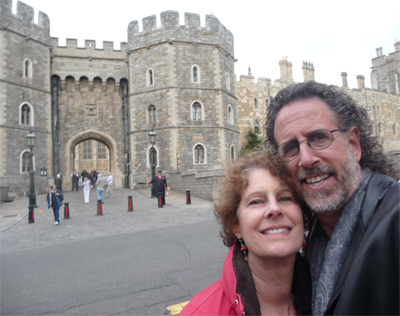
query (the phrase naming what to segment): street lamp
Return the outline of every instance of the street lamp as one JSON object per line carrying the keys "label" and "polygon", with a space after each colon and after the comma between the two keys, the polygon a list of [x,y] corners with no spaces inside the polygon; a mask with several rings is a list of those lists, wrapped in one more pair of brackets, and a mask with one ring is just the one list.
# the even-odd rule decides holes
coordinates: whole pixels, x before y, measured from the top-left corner
{"label": "street lamp", "polygon": [[33,159],[33,148],[35,144],[36,134],[32,131],[31,131],[26,135],[28,147],[30,148],[29,159],[29,163],[30,185],[30,193],[28,194],[29,200],[29,223],[34,223],[34,208],[37,207],[36,202],[36,197],[34,184],[34,180]]}
{"label": "street lamp", "polygon": [[[157,162],[156,161],[156,150],[154,147],[156,137],[156,133],[152,127],[152,129],[148,135],[150,139],[150,142],[152,146],[150,150],[150,160],[152,171],[152,180],[154,179],[155,175],[155,170]],[[152,183],[151,194],[151,198],[157,197],[155,195],[156,188],[156,184],[154,183]]]}

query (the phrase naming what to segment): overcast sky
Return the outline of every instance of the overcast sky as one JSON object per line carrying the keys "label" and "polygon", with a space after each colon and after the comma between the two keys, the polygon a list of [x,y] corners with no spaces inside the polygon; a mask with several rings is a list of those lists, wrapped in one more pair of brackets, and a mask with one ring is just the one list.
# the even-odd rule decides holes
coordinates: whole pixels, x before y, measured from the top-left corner
{"label": "overcast sky", "polygon": [[[303,59],[314,63],[316,81],[337,85],[341,85],[341,71],[348,72],[348,83],[351,88],[357,88],[356,75],[364,75],[366,79],[366,86],[370,87],[371,58],[376,57],[376,47],[382,47],[384,56],[393,52],[395,40],[400,40],[400,0],[361,1],[357,0],[316,1],[268,0],[230,0],[202,0],[198,1],[188,0],[114,0],[110,1],[86,0],[23,0],[35,9],[35,22],[39,9],[50,17],[50,31],[52,37],[59,37],[59,45],[65,45],[65,38],[78,38],[78,47],[83,47],[85,39],[96,40],[96,48],[102,48],[102,41],[114,41],[114,48],[119,49],[119,43],[127,40],[127,28],[130,21],[138,20],[141,30],[142,18],[155,14],[159,26],[161,11],[174,10],[180,12],[180,23],[184,25],[184,12],[199,13],[201,18],[201,25],[205,26],[205,14],[214,14],[224,26],[233,33],[236,63],[235,68],[237,80],[243,75],[247,75],[249,65],[254,77],[265,77],[274,80],[280,77],[278,61],[285,55],[293,64],[294,81],[303,81],[302,66]],[[16,0],[13,0],[13,12],[16,13]]]}

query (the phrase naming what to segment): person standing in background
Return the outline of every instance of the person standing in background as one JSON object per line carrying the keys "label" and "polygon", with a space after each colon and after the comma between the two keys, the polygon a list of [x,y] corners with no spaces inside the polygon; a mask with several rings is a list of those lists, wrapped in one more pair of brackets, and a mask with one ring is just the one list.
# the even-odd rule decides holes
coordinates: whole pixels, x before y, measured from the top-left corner
{"label": "person standing in background", "polygon": [[109,192],[110,193],[110,197],[114,197],[113,190],[113,177],[111,173],[112,172],[109,172],[107,182],[108,186],[104,197],[108,197]]}

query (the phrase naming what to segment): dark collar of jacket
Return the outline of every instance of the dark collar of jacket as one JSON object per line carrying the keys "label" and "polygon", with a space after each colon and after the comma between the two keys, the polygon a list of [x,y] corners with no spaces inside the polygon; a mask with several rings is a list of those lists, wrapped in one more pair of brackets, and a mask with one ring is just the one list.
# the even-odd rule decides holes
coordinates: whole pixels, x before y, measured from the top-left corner
{"label": "dark collar of jacket", "polygon": [[[355,302],[356,297],[351,298],[347,297],[341,300],[351,301],[346,303],[342,302],[338,303],[341,294],[346,284],[346,281],[351,281],[355,284],[352,279],[354,275],[352,271],[360,271],[363,266],[369,265],[371,269],[376,269],[373,262],[365,262],[365,258],[367,246],[361,247],[362,244],[365,244],[365,236],[369,237],[371,233],[367,229],[372,221],[374,215],[386,194],[397,183],[394,179],[376,170],[371,177],[366,189],[364,200],[362,204],[360,217],[353,238],[348,254],[346,258],[324,315],[328,315],[341,313],[335,309],[339,303],[345,310],[341,310],[347,314],[354,314],[345,306],[351,306],[355,311],[360,304],[368,305],[367,302]],[[387,256],[379,255],[379,248],[376,254],[376,260],[388,260],[389,257],[396,257],[395,252],[396,249],[392,249],[391,255]],[[380,207],[380,216],[385,216],[384,212],[389,213],[395,209],[391,206]],[[359,294],[351,293],[358,295],[358,298],[364,297],[361,291],[355,291]],[[375,287],[373,284],[369,284],[364,290]],[[368,314],[375,314],[380,311],[375,311],[369,310]],[[374,294],[382,290],[375,289]],[[379,297],[374,297],[373,300],[378,301]],[[368,278],[365,274],[363,279],[367,280]],[[385,286],[381,283],[378,287]],[[398,244],[397,246],[397,254],[398,252]],[[398,201],[393,202],[398,204]],[[396,278],[393,274],[395,280]]]}
{"label": "dark collar of jacket", "polygon": [[[224,289],[231,301],[235,301],[237,293],[239,295],[245,310],[245,315],[261,315],[260,306],[250,268],[245,260],[240,248],[240,244],[236,242],[233,252],[232,263],[234,273],[234,277],[236,280],[236,289],[233,291],[229,289],[232,285],[232,280],[227,280],[224,276],[228,276],[230,274],[223,274],[223,279]],[[294,304],[298,315],[311,315],[311,279],[308,265],[304,258],[298,253],[295,260],[294,275],[293,277],[292,290],[295,299]]]}

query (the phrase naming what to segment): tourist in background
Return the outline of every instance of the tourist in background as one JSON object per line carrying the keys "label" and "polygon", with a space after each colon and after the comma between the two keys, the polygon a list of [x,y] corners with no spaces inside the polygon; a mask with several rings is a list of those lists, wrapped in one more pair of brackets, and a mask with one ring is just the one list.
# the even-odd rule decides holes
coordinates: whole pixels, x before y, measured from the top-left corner
{"label": "tourist in background", "polygon": [[61,191],[56,188],[56,185],[52,185],[48,194],[47,193],[46,203],[48,206],[48,208],[52,207],[54,215],[55,221],[54,225],[58,225],[60,224],[59,215],[59,208],[62,206],[63,194]]}
{"label": "tourist in background", "polygon": [[97,199],[99,202],[100,200],[103,205],[104,201],[103,194],[104,185],[106,182],[101,173],[98,173],[97,175],[98,177],[96,183],[96,189]]}
{"label": "tourist in background", "polygon": [[85,203],[89,203],[90,189],[92,188],[91,181],[86,177],[85,176],[83,183],[83,188]]}
{"label": "tourist in background", "polygon": [[109,172],[107,182],[107,189],[104,197],[108,197],[109,192],[110,193],[110,197],[114,197],[113,190],[113,177],[111,173],[112,172]]}

